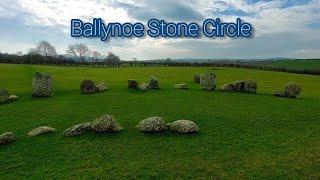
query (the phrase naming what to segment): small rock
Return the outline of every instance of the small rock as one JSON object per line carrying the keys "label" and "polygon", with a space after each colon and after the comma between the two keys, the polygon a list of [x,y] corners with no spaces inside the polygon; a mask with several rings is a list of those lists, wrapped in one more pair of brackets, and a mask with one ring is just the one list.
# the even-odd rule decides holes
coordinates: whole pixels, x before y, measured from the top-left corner
{"label": "small rock", "polygon": [[216,76],[215,74],[211,72],[206,72],[208,73],[204,73],[200,75],[200,84],[203,90],[205,90],[210,91],[215,89],[216,85]]}
{"label": "small rock", "polygon": [[220,91],[233,92],[234,90],[234,85],[230,83],[229,83],[222,85],[219,89]]}
{"label": "small rock", "polygon": [[0,135],[0,146],[9,144],[13,142],[14,140],[15,142],[16,137],[14,133],[10,132],[6,132],[6,133]]}
{"label": "small rock", "polygon": [[35,72],[33,76],[33,90],[32,94],[33,96],[42,97],[47,97],[52,95],[53,94],[52,83],[52,78],[50,75],[43,73]]}
{"label": "small rock", "polygon": [[175,83],[174,88],[179,89],[189,89],[186,84],[182,83],[180,84],[176,84]]}
{"label": "small rock", "polygon": [[149,85],[147,83],[143,82],[139,85],[139,88],[140,90],[145,91],[149,89]]}
{"label": "small rock", "polygon": [[109,89],[105,82],[102,82],[98,84],[95,88],[96,92],[103,92]]}
{"label": "small rock", "polygon": [[37,128],[36,128],[32,130],[27,134],[32,137],[34,136],[38,136],[39,135],[52,133],[56,131],[56,129],[46,126],[42,126]]}
{"label": "small rock", "polygon": [[195,74],[194,77],[194,82],[199,84],[200,82],[200,75],[199,74]]}
{"label": "small rock", "polygon": [[91,94],[96,92],[96,88],[95,83],[91,80],[83,80],[80,85],[80,88],[81,94]]}
{"label": "small rock", "polygon": [[9,97],[9,94],[7,90],[3,88],[0,88],[0,104],[7,102]]}
{"label": "small rock", "polygon": [[152,117],[145,119],[139,122],[137,126],[138,130],[142,132],[160,132],[165,130],[166,126],[164,119],[165,118],[159,117]]}
{"label": "small rock", "polygon": [[298,84],[294,82],[290,82],[286,84],[284,90],[285,96],[290,98],[294,98],[299,95],[302,90],[301,86]]}
{"label": "small rock", "polygon": [[115,119],[115,118],[111,115],[106,114],[94,120],[91,125],[92,130],[93,130],[97,132],[118,132],[122,130],[123,128]]}
{"label": "small rock", "polygon": [[282,91],[276,91],[272,94],[275,96],[280,97],[285,97],[286,96],[284,92]]}
{"label": "small rock", "polygon": [[10,95],[8,98],[8,100],[16,100],[20,98],[16,95]]}
{"label": "small rock", "polygon": [[135,89],[139,88],[138,87],[138,82],[137,81],[133,79],[129,79],[128,82],[128,88]]}
{"label": "small rock", "polygon": [[149,88],[152,89],[159,89],[159,82],[157,78],[153,76],[151,76],[150,79],[149,84]]}
{"label": "small rock", "polygon": [[197,125],[193,121],[187,120],[178,120],[176,121],[168,124],[170,131],[182,133],[191,133],[198,132],[199,130]]}
{"label": "small rock", "polygon": [[68,137],[70,136],[74,136],[84,134],[86,132],[91,130],[91,124],[89,123],[81,123],[83,124],[78,124],[65,130],[63,133],[63,135]]}

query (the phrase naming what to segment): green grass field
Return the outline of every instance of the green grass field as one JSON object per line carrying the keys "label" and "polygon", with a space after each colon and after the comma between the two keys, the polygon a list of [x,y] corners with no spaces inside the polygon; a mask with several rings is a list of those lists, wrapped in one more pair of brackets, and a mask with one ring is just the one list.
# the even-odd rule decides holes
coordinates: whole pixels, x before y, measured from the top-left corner
{"label": "green grass field", "polygon": [[270,65],[270,66],[279,68],[283,68],[299,70],[320,70],[320,60],[279,60],[271,64]]}
{"label": "green grass field", "polygon": [[[201,91],[198,84],[193,84],[193,74],[212,70],[208,68],[164,67],[146,68],[73,68],[0,64],[0,86],[8,89],[11,94],[16,94],[22,98],[12,103],[0,105],[0,134],[11,130],[17,134],[17,141],[9,145],[0,147],[0,179],[19,179],[23,178],[40,179],[109,179],[113,178],[182,179],[242,178],[295,179],[303,178],[312,179],[320,179],[320,76],[239,69],[221,68],[216,69],[218,86],[231,81],[243,79],[252,79],[258,81],[258,94],[251,94]],[[168,123],[180,119],[189,119],[197,123],[200,129],[200,133],[189,135],[168,133],[154,134],[144,134],[137,131],[135,127],[139,121],[150,116],[163,116]],[[61,133],[67,128],[76,124],[93,120],[104,114],[112,114],[125,129],[117,134],[98,134],[91,132],[77,137],[65,138]],[[54,76],[54,96],[49,98],[31,98],[32,73],[36,71],[45,72]],[[150,75],[155,75],[160,81],[161,90],[151,90],[145,93],[127,89],[127,79],[135,79],[147,82]],[[90,95],[80,95],[79,84],[82,79],[91,79],[97,82],[104,80],[109,84],[111,91]],[[296,81],[302,85],[303,91],[297,100],[271,96],[274,90],[280,90],[288,81]],[[53,134],[30,138],[25,133],[41,125],[46,125],[56,128],[57,132]],[[186,91],[174,89],[173,84],[186,82],[191,89]]]}

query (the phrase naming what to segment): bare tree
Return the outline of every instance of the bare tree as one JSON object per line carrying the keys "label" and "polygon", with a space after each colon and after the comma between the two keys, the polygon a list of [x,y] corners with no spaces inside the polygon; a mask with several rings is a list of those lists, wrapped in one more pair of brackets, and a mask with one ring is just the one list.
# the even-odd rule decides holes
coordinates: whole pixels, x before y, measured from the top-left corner
{"label": "bare tree", "polygon": [[111,64],[113,65],[120,64],[120,60],[119,56],[116,55],[111,52],[108,52],[108,55],[105,60],[106,63]]}
{"label": "bare tree", "polygon": [[35,49],[36,54],[38,54],[44,56],[57,56],[56,50],[54,46],[52,46],[49,42],[45,41],[40,41]]}
{"label": "bare tree", "polygon": [[92,52],[91,52],[95,62],[98,62],[99,58],[100,60],[102,56],[100,52],[98,51],[93,50]]}
{"label": "bare tree", "polygon": [[85,60],[85,58],[89,53],[90,52],[88,48],[85,44],[80,43],[78,44],[73,44],[69,45],[67,50],[66,52],[82,62],[86,61]]}
{"label": "bare tree", "polygon": [[31,48],[29,49],[27,54],[32,55],[38,54],[37,53],[35,48]]}
{"label": "bare tree", "polygon": [[18,56],[23,56],[23,52],[21,51],[17,51],[16,54]]}

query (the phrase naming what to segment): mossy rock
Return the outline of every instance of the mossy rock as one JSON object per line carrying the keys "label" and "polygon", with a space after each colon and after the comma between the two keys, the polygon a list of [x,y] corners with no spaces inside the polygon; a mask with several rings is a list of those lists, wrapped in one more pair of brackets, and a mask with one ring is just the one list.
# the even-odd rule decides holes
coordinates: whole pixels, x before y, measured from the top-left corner
{"label": "mossy rock", "polygon": [[80,135],[86,133],[86,132],[91,130],[91,124],[89,123],[81,123],[67,129],[63,132],[63,135],[67,137]]}
{"label": "mossy rock", "polygon": [[52,81],[53,81],[51,76],[47,74],[38,72],[35,72],[33,76],[33,88],[32,95],[38,97],[47,97],[52,95],[53,93]]}
{"label": "mossy rock", "polygon": [[175,84],[174,87],[176,89],[182,89],[186,90],[189,89],[185,83],[181,83],[179,84]]}
{"label": "mossy rock", "polygon": [[95,83],[91,80],[83,80],[82,82],[81,80],[80,86],[80,90],[81,94],[92,94],[96,92],[96,88]]}
{"label": "mossy rock", "polygon": [[138,130],[142,132],[160,132],[164,131],[166,127],[166,122],[165,124],[164,118],[160,117],[151,117],[146,119],[145,119],[139,122],[137,126]]}
{"label": "mossy rock", "polygon": [[170,130],[170,131],[175,132],[184,133],[188,134],[189,133],[194,133],[199,131],[199,129],[197,125],[197,124],[192,121],[188,120],[178,120],[171,123],[168,123],[167,127],[168,126]]}
{"label": "mossy rock", "polygon": [[7,90],[3,88],[0,88],[0,104],[7,102],[9,97],[9,94]]}
{"label": "mossy rock", "polygon": [[159,89],[160,87],[159,86],[159,82],[157,78],[153,76],[151,76],[150,79],[149,84],[149,88],[152,89]]}
{"label": "mossy rock", "polygon": [[129,79],[128,82],[128,88],[133,89],[137,89],[138,88],[138,84],[137,80],[131,79]]}
{"label": "mossy rock", "polygon": [[143,82],[139,85],[139,89],[142,91],[147,91],[149,89],[149,85],[147,83]]}
{"label": "mossy rock", "polygon": [[14,133],[12,132],[7,132],[5,133],[0,135],[0,146],[9,144],[15,141],[16,137]]}
{"label": "mossy rock", "polygon": [[228,83],[223,85],[218,89],[221,91],[229,92],[233,92],[234,90],[234,85],[232,83]]}
{"label": "mossy rock", "polygon": [[200,75],[200,84],[203,90],[210,91],[214,90],[216,86],[216,76],[215,74],[211,72],[206,72],[208,73],[204,73]]}
{"label": "mossy rock", "polygon": [[106,114],[96,119],[91,123],[91,127],[93,131],[98,132],[108,132],[106,133],[113,132],[118,132],[122,130],[123,128],[115,119],[112,115],[111,115]]}
{"label": "mossy rock", "polygon": [[284,90],[285,96],[290,98],[294,98],[300,94],[302,90],[301,86],[298,84],[294,82],[290,82],[286,84]]}
{"label": "mossy rock", "polygon": [[48,134],[52,133],[56,131],[56,129],[46,126],[43,126],[36,128],[32,130],[27,134],[32,137],[35,136],[46,134]]}

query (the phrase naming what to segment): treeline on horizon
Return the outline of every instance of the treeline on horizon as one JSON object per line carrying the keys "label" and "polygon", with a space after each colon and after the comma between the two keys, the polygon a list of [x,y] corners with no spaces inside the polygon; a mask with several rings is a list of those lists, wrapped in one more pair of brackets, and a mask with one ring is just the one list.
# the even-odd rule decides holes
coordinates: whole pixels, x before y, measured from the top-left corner
{"label": "treeline on horizon", "polygon": [[283,67],[276,67],[268,66],[269,62],[275,62],[274,60],[256,61],[245,61],[223,60],[216,61],[208,59],[207,61],[195,62],[197,61],[173,60],[169,58],[154,60],[138,60],[134,58],[133,60],[129,61],[120,60],[120,57],[109,51],[106,56],[95,50],[91,50],[84,44],[73,44],[68,46],[67,53],[66,55],[58,55],[54,47],[46,41],[42,41],[37,44],[36,48],[29,49],[28,53],[24,54],[19,50],[16,54],[0,53],[0,63],[15,64],[23,64],[46,65],[68,66],[81,67],[122,67],[126,66],[133,67],[151,67],[164,66],[173,67],[177,66],[194,67],[223,67],[240,68],[261,70],[305,74],[320,75],[320,69],[295,69]]}

